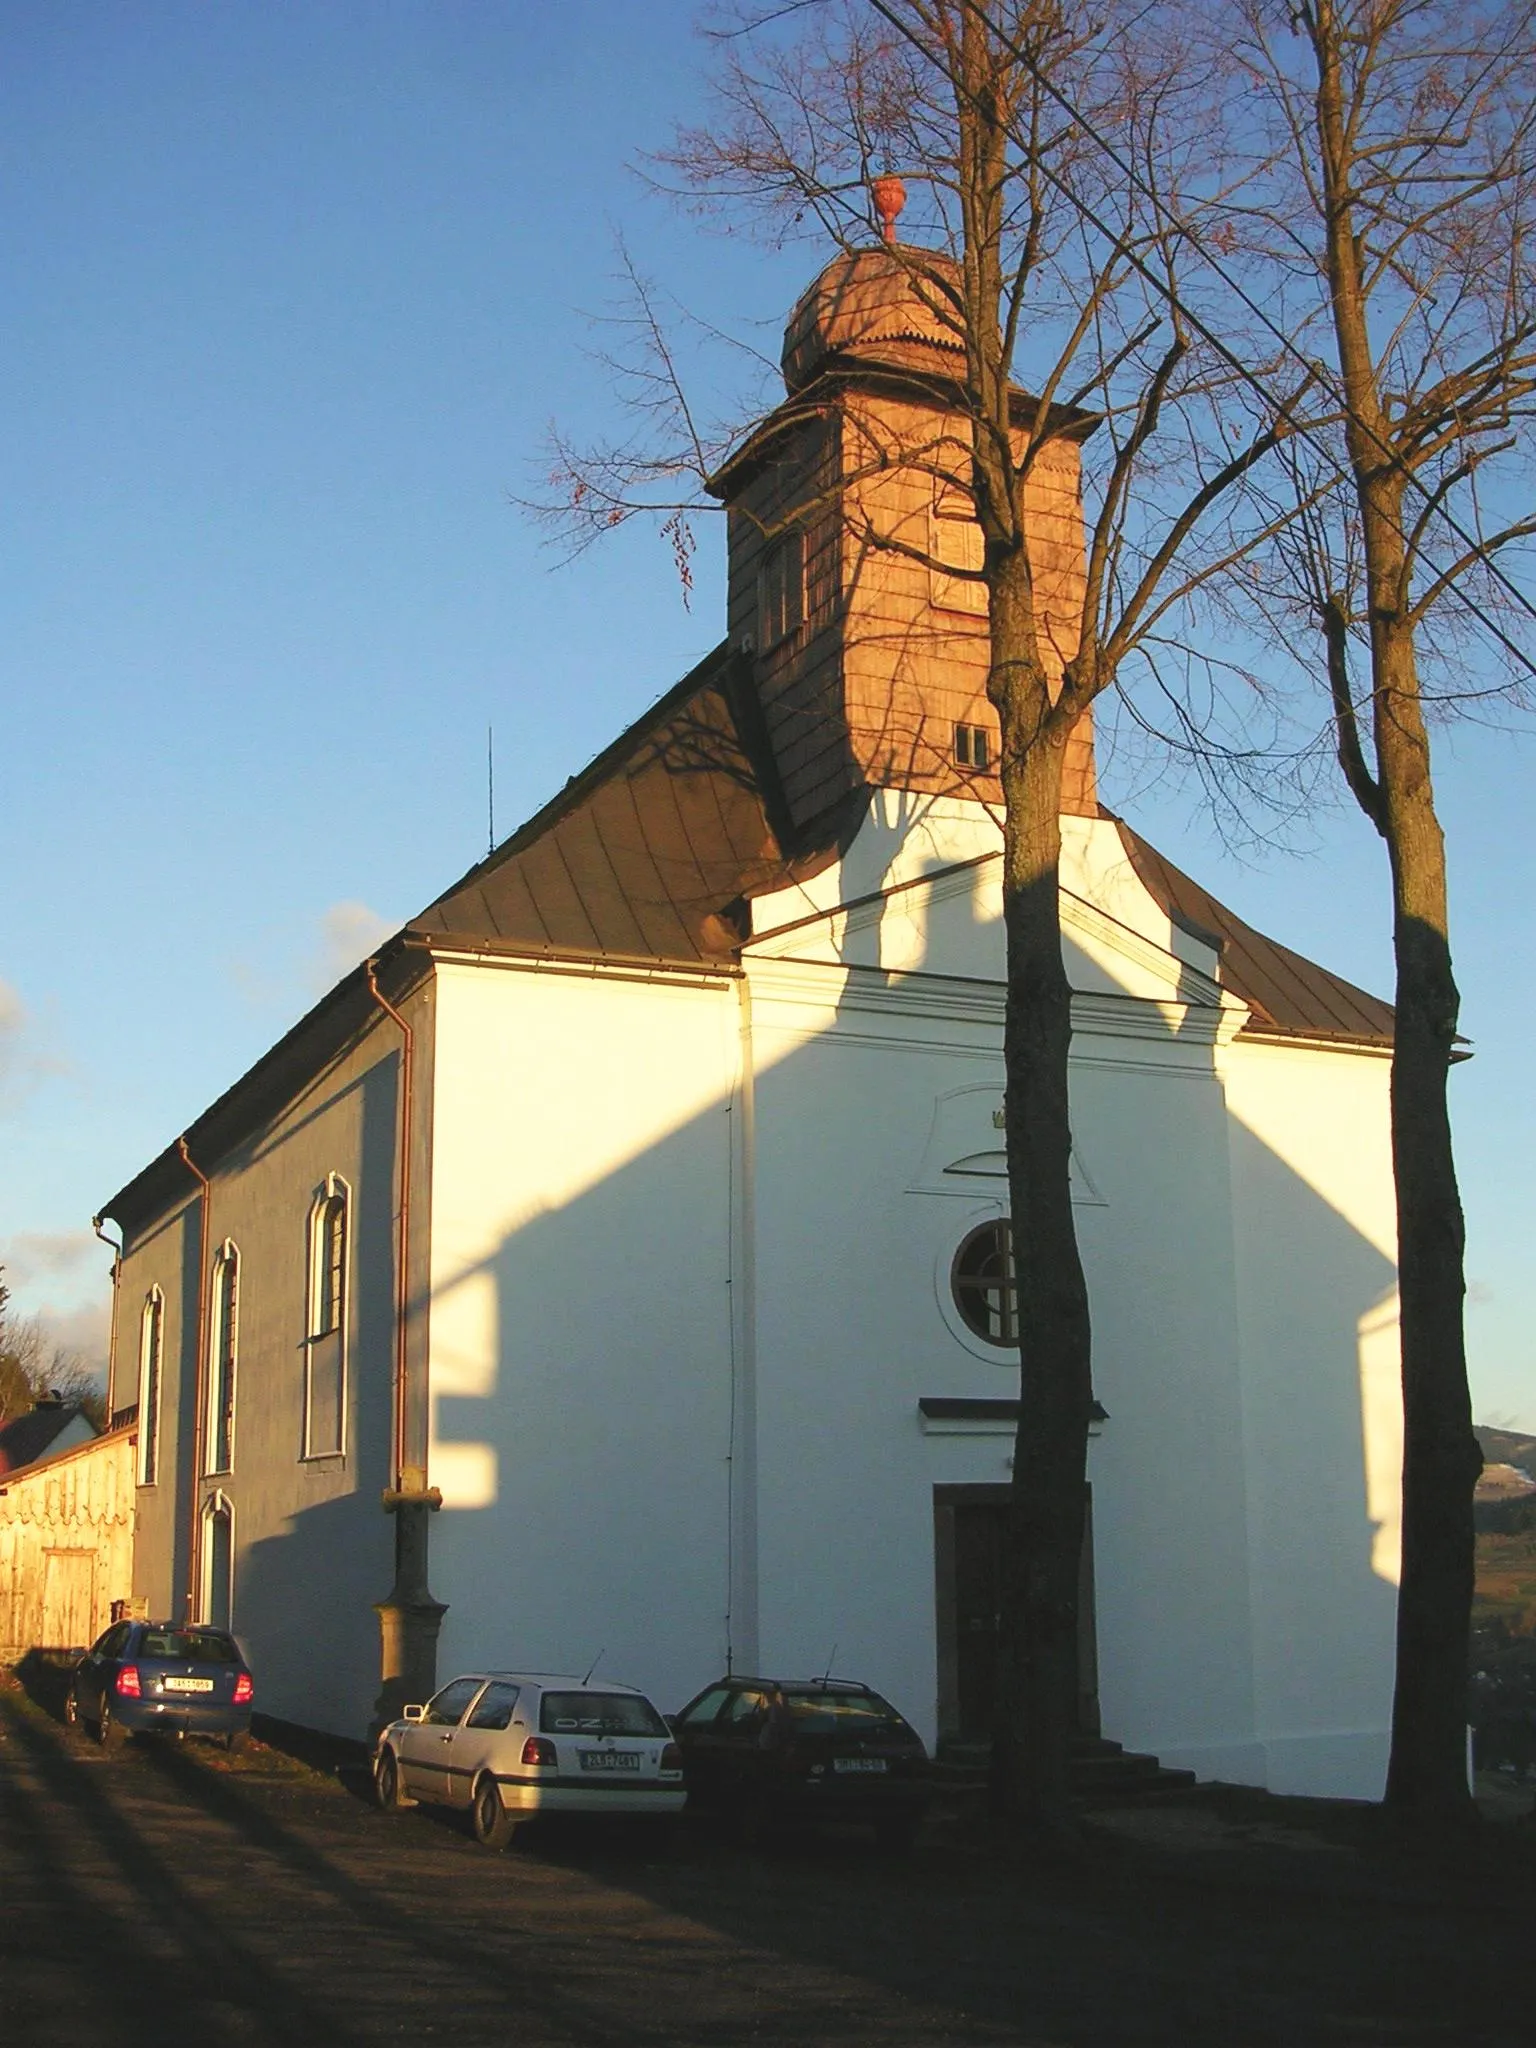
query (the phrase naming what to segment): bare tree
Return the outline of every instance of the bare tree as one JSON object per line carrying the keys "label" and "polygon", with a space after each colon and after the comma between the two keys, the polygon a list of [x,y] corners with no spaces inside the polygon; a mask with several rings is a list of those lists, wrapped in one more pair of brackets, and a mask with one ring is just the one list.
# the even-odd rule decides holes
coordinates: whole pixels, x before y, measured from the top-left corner
{"label": "bare tree", "polygon": [[[1315,381],[1303,365],[1273,401],[1256,392],[1190,309],[1214,274],[1199,261],[1204,234],[1223,235],[1208,86],[1183,48],[1157,45],[1158,19],[1033,0],[814,0],[737,18],[718,40],[719,119],[681,135],[658,173],[689,201],[781,237],[805,234],[844,250],[870,246],[870,191],[880,173],[899,173],[910,195],[912,227],[891,254],[959,359],[947,400],[956,425],[921,448],[871,449],[870,463],[902,462],[965,496],[982,534],[980,563],[964,571],[871,524],[858,541],[975,578],[986,594],[989,694],[1000,721],[1006,968],[1006,1133],[1023,1370],[1003,1612],[994,1780],[1001,1811],[1058,1832],[1068,1825],[1068,1765],[1076,1712],[1078,1583],[1092,1386],[1089,1307],[1070,1200],[1069,999],[1058,898],[1064,768],[1074,727],[1135,660],[1190,654],[1179,628],[1189,594],[1273,531],[1242,487],[1306,416]],[[635,440],[596,451],[559,443],[546,511],[573,547],[645,510],[670,523],[674,537],[701,502],[720,442],[698,425],[652,292],[641,289],[636,317],[644,349]],[[1069,600],[1047,585],[1030,544],[1031,491],[1067,441],[1076,449],[1097,419],[1083,462],[1087,552]]]}
{"label": "bare tree", "polygon": [[[1262,128],[1268,150],[1242,227],[1262,253],[1264,294],[1291,321],[1292,349],[1321,357],[1320,374],[1342,402],[1337,444],[1317,436],[1288,450],[1289,499],[1300,515],[1281,530],[1277,619],[1289,640],[1298,611],[1312,624],[1327,677],[1334,745],[1348,788],[1387,846],[1392,892],[1397,1001],[1391,1103],[1398,1225],[1405,1436],[1402,1561],[1388,1805],[1412,1816],[1466,1813],[1467,1656],[1474,1569],[1472,1490],[1482,1462],[1472,1429],[1462,1324],[1464,1235],[1446,1096],[1460,1009],[1450,950],[1445,846],[1431,779],[1431,733],[1437,713],[1516,693],[1528,674],[1529,601],[1512,577],[1521,545],[1536,533],[1524,489],[1511,512],[1509,457],[1529,458],[1536,407],[1536,107],[1536,8],[1472,0],[1244,0],[1238,51],[1252,90],[1239,111]],[[1484,639],[1481,670],[1469,643]]]}
{"label": "bare tree", "polygon": [[97,1377],[77,1354],[50,1342],[39,1317],[19,1317],[11,1310],[9,1289],[0,1278],[0,1424],[33,1409],[45,1394],[55,1394],[68,1402],[79,1402],[90,1420],[100,1429],[106,1421],[104,1396]]}

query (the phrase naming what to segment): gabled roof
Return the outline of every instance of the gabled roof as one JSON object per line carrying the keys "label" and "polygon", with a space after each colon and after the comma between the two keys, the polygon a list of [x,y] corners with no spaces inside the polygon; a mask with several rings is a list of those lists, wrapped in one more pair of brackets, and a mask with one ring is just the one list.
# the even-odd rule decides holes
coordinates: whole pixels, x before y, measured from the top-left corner
{"label": "gabled roof", "polygon": [[74,1422],[84,1421],[93,1436],[99,1434],[83,1413],[83,1403],[47,1400],[0,1426],[0,1474],[10,1474],[45,1459]]}
{"label": "gabled roof", "polygon": [[[530,820],[398,932],[380,954],[380,974],[396,999],[424,968],[423,953],[464,948],[622,965],[733,968],[751,929],[750,900],[814,876],[847,849],[868,806],[868,790],[857,790],[807,836],[792,831],[748,664],[722,644],[637,720]],[[1122,824],[1119,829],[1141,880],[1175,920],[1220,944],[1222,980],[1254,1010],[1250,1032],[1375,1044],[1391,1042],[1391,1007],[1252,929]],[[370,1024],[376,1014],[360,967],[344,978],[188,1129],[193,1155],[207,1171]],[[193,1185],[173,1143],[102,1207],[121,1222],[192,1193]]]}
{"label": "gabled roof", "polygon": [[435,942],[492,939],[512,948],[561,956],[684,964],[732,962],[751,925],[744,906],[752,896],[805,879],[835,857],[857,815],[834,818],[812,844],[791,839],[755,695],[736,657],[721,645],[519,830],[413,920],[407,930]]}
{"label": "gabled roof", "polygon": [[1176,923],[1219,946],[1221,982],[1248,1005],[1253,1014],[1244,1031],[1257,1035],[1293,1036],[1358,1043],[1391,1044],[1395,1017],[1390,1005],[1252,928],[1147,843],[1121,820],[1115,821],[1137,877]]}
{"label": "gabled roof", "polygon": [[[746,666],[720,646],[517,832],[406,928],[438,943],[452,937],[580,958],[733,964],[750,929],[747,902],[823,869],[847,845],[867,805],[865,792],[809,846],[789,839],[775,768]],[[1115,821],[1139,879],[1174,920],[1219,948],[1222,980],[1253,1011],[1249,1032],[1363,1043],[1391,1043],[1392,1007],[1249,926],[1121,821]]]}

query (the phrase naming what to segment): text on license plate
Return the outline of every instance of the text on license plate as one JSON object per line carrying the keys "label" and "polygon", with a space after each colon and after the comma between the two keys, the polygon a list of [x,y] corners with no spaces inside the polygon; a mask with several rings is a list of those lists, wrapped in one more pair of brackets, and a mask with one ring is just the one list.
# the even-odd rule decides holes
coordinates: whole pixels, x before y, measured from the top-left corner
{"label": "text on license plate", "polygon": [[214,1682],[211,1678],[199,1677],[167,1676],[162,1680],[163,1690],[187,1693],[202,1693],[211,1692],[214,1688]]}
{"label": "text on license plate", "polygon": [[602,1750],[587,1750],[579,1753],[581,1770],[591,1772],[639,1772],[641,1759],[637,1752]]}
{"label": "text on license plate", "polygon": [[885,1773],[887,1769],[887,1759],[879,1757],[838,1757],[833,1760],[833,1773]]}

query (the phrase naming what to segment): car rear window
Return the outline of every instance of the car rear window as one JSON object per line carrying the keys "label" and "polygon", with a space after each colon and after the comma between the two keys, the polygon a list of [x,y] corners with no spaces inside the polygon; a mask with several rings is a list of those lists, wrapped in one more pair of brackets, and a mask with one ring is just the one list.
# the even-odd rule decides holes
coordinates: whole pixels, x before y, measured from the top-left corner
{"label": "car rear window", "polygon": [[542,1699],[539,1724],[542,1732],[666,1737],[670,1730],[650,1702],[636,1695],[590,1692],[546,1692]]}
{"label": "car rear window", "polygon": [[147,1659],[162,1658],[169,1660],[221,1664],[235,1664],[243,1661],[232,1638],[222,1634],[197,1631],[166,1631],[145,1631],[138,1646],[137,1654]]}
{"label": "car rear window", "polygon": [[801,1689],[784,1689],[783,1698],[795,1734],[853,1736],[872,1733],[908,1732],[904,1718],[881,1697],[872,1693],[839,1693],[812,1687]]}

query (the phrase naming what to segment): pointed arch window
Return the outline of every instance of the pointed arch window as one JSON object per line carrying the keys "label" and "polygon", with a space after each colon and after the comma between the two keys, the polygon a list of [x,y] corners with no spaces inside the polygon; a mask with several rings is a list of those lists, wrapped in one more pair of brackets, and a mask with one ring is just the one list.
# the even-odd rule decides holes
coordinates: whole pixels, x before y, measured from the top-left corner
{"label": "pointed arch window", "polygon": [[205,1626],[228,1630],[233,1626],[234,1561],[233,1506],[222,1490],[218,1490],[204,1502],[201,1519],[201,1619]]}
{"label": "pointed arch window", "polygon": [[141,1315],[138,1399],[138,1483],[143,1486],[156,1485],[158,1470],[158,1443],[163,1355],[164,1301],[161,1289],[155,1284],[146,1296]]}
{"label": "pointed arch window", "polygon": [[345,1180],[333,1172],[317,1192],[309,1217],[308,1308],[306,1340],[303,1457],[314,1458],[342,1455],[345,1447],[347,1376],[347,1315],[349,1283],[351,1192]]}
{"label": "pointed arch window", "polygon": [[226,1239],[214,1261],[209,1357],[209,1375],[206,1399],[204,1472],[209,1475],[227,1473],[232,1469],[238,1349],[239,1274],[240,1254],[232,1241]]}

